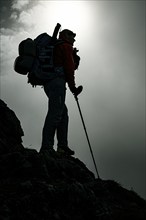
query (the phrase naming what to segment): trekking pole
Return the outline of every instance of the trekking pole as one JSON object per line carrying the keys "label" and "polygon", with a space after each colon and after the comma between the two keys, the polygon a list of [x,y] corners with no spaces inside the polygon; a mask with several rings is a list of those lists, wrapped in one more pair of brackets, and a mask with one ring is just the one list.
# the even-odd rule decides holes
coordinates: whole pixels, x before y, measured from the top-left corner
{"label": "trekking pole", "polygon": [[91,145],[89,139],[88,135],[84,121],[80,106],[79,104],[78,97],[74,95],[75,99],[76,100],[79,111],[81,118],[83,126],[86,136],[89,147],[93,161],[95,168],[98,179],[100,179],[100,178],[97,167],[94,156]]}

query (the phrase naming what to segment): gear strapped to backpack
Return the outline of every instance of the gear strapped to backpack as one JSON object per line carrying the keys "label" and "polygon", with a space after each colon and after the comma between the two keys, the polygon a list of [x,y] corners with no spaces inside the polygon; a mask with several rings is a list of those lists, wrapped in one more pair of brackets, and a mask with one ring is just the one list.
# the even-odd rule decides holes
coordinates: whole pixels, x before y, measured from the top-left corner
{"label": "gear strapped to backpack", "polygon": [[19,56],[15,59],[14,66],[14,70],[18,73],[23,75],[27,75],[28,79],[28,83],[30,83],[33,87],[37,85],[44,85],[48,79],[49,80],[55,78],[60,73],[61,75],[62,71],[55,71],[55,69],[53,63],[53,51],[55,46],[63,42],[62,40],[57,39],[57,35],[61,25],[58,23],[55,28],[54,31],[53,36],[51,36],[46,33],[41,34],[33,40],[30,38],[28,38],[22,41],[19,45],[18,52],[19,52]]}
{"label": "gear strapped to backpack", "polygon": [[[57,35],[61,26],[58,22],[53,32],[53,36],[48,35],[47,33],[43,33],[38,36],[33,40],[30,38],[28,38],[20,42],[18,49],[19,55],[15,60],[14,65],[14,70],[18,73],[23,75],[27,75],[28,79],[28,83],[30,83],[33,87],[39,85],[43,86],[46,82],[59,76],[63,76],[64,74],[63,67],[55,67],[53,61],[53,53],[55,46],[56,46],[64,42],[63,40],[59,39],[57,39]],[[73,57],[75,65],[75,69],[77,69],[79,65],[80,59],[80,58],[77,54],[78,51],[75,47],[73,50]]]}

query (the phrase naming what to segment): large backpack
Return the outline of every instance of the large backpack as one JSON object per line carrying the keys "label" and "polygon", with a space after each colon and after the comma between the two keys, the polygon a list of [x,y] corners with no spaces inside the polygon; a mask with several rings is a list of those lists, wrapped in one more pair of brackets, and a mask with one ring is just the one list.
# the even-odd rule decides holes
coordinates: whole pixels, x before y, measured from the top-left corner
{"label": "large backpack", "polygon": [[27,75],[28,79],[28,83],[29,83],[33,86],[39,85],[43,85],[49,80],[54,78],[58,76],[59,73],[62,74],[62,71],[55,71],[55,68],[53,62],[53,55],[54,47],[59,44],[62,43],[62,40],[57,39],[57,35],[61,25],[57,24],[54,30],[53,36],[48,35],[47,33],[43,33],[38,36],[34,39],[28,38],[22,41],[19,45],[18,50],[19,56],[15,59],[14,66],[14,70],[18,73],[23,75]]}

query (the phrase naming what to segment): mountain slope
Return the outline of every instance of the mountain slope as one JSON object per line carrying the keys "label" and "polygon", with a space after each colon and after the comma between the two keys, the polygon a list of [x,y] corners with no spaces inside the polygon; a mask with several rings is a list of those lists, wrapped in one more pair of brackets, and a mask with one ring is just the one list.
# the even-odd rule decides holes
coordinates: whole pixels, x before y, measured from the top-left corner
{"label": "mountain slope", "polygon": [[23,147],[21,137],[24,135],[19,121],[14,112],[8,108],[6,104],[0,99],[0,127],[1,131],[0,136],[0,219],[3,220],[85,220],[93,219],[91,220],[123,220],[128,219],[137,220],[141,220],[145,219],[146,213],[146,201],[139,197],[135,192],[125,189],[113,180],[106,180],[96,179],[91,171],[79,159],[72,157],[65,157],[57,154],[51,155],[47,152],[43,153],[39,153],[35,150],[27,149]]}

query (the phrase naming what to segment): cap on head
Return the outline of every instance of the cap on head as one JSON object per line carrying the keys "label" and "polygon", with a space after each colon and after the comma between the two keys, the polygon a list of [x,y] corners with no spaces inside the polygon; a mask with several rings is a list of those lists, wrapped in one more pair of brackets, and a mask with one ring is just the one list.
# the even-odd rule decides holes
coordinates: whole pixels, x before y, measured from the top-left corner
{"label": "cap on head", "polygon": [[77,35],[75,33],[70,30],[66,29],[65,29],[59,33],[59,38],[65,38],[67,36],[71,36],[75,37]]}

